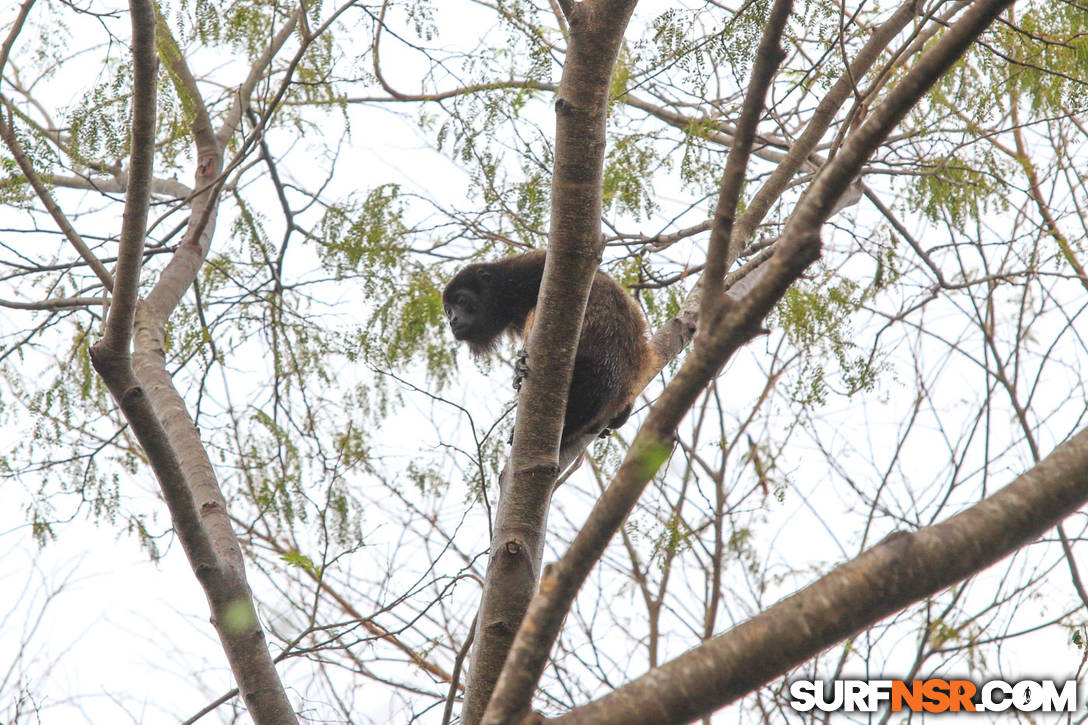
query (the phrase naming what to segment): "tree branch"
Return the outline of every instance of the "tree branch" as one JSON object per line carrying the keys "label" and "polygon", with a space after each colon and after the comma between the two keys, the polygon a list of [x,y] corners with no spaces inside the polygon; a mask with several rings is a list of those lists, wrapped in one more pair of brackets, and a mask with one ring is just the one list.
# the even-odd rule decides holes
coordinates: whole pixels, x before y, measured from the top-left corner
{"label": "tree branch", "polygon": [[34,302],[23,302],[0,299],[0,307],[27,310],[51,310],[68,309],[80,307],[99,307],[108,303],[108,299],[95,297],[69,297],[48,299]]}
{"label": "tree branch", "polygon": [[0,110],[0,137],[11,152],[21,171],[65,237],[87,263],[108,291],[112,292],[114,283],[112,276],[83,240],[64,214],[41,178],[34,169],[31,162],[14,133],[14,121],[10,110],[5,121],[3,112]]}
{"label": "tree branch", "polygon": [[[104,193],[123,194],[127,192],[129,175],[127,171],[123,171],[107,177],[101,176],[62,176],[54,175],[50,179],[53,186],[74,189],[91,190]],[[175,179],[151,178],[150,183],[151,193],[155,195],[166,196],[176,199],[187,199],[194,192],[189,187]]]}
{"label": "tree branch", "polygon": [[[118,292],[104,338],[92,348],[92,359],[122,407],[149,456],[170,509],[176,533],[207,596],[214,623],[247,708],[257,723],[291,723],[297,721],[271,658],[246,579],[240,546],[231,528],[224,499],[197,430],[165,367],[165,324],[187,289],[191,286],[206,255],[213,234],[223,166],[222,150],[195,82],[167,26],[147,0],[132,0],[134,71],[132,156],[118,270]],[[197,163],[189,223],[179,246],[144,302],[135,305],[143,232],[150,189],[154,118],[154,102],[156,27],[159,52],[167,62],[179,94],[191,118]],[[236,108],[249,104],[249,95],[236,99]],[[133,335],[135,353],[128,359],[129,335]],[[257,63],[263,71],[268,54]],[[242,87],[251,93],[254,83]]]}
{"label": "tree branch", "polygon": [[22,28],[35,0],[24,0],[7,36],[4,42],[0,48],[0,78],[1,78],[15,40]]}
{"label": "tree branch", "polygon": [[[853,90],[858,79],[865,75],[898,33],[902,31],[921,9],[921,3],[916,0],[906,0],[892,16],[873,32],[850,65],[849,70],[840,77],[818,105],[805,129],[785,154],[778,158],[779,164],[749,202],[744,212],[735,222],[731,235],[730,249],[735,250],[741,247],[751,238],[759,224],[786,187],[810,158],[818,143]],[[654,333],[653,344],[662,363],[675,357],[690,341],[694,335],[703,292],[703,277],[681,304],[680,313]],[[712,226],[712,219],[683,232],[706,230]],[[731,252],[723,268],[727,269],[735,263],[735,252]]]}
{"label": "tree branch", "polygon": [[550,240],[540,293],[527,347],[532,370],[521,390],[510,461],[503,475],[489,563],[477,623],[463,718],[468,725],[478,723],[489,706],[485,721],[503,720],[501,713],[519,707],[520,694],[504,691],[487,704],[539,576],[550,497],[559,468],[557,462],[565,405],[586,302],[602,249],[601,220],[605,131],[611,76],[635,0],[589,0],[572,5],[569,11],[569,45],[556,102],[556,148],[552,184]]}
{"label": "tree branch", "polygon": [[861,555],[750,620],[603,697],[556,719],[555,723],[623,722],[635,725],[642,723],[684,722],[722,707],[878,620],[978,572],[1035,539],[1088,501],[1088,429],[1084,429],[1002,490],[944,522],[909,533],[895,532]]}
{"label": "tree branch", "polygon": [[892,41],[922,9],[920,0],[906,0],[887,21],[874,30],[847,69],[819,103],[805,129],[791,146],[786,156],[750,201],[733,229],[727,268],[735,261],[737,252],[752,237],[756,228],[793,178],[809,158],[845,102],[851,95],[859,79],[863,78]]}
{"label": "tree branch", "polygon": [[762,34],[740,116],[723,172],[719,196],[710,232],[706,265],[703,277],[704,286],[700,317],[708,317],[712,307],[718,303],[727,262],[737,258],[740,249],[732,250],[730,240],[737,208],[759,119],[764,107],[767,92],[779,65],[785,57],[785,52],[780,45],[780,40],[792,8],[792,0],[775,0]]}

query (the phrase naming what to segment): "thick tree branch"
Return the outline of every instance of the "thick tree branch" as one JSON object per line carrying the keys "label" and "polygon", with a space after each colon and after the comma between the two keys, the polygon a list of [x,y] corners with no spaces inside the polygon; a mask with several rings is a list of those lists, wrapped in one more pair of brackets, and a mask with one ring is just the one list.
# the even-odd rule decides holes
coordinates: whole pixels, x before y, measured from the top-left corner
{"label": "thick tree branch", "polygon": [[[556,152],[552,185],[552,210],[549,249],[528,348],[530,372],[520,396],[510,463],[503,477],[491,552],[477,624],[463,719],[470,725],[479,722],[490,699],[511,642],[535,588],[540,569],[550,496],[558,472],[557,459],[565,405],[585,306],[602,249],[600,225],[605,137],[611,75],[635,0],[587,0],[569,7],[569,45],[556,102]],[[492,704],[500,713],[511,704],[506,701]]]}
{"label": "thick tree branch", "polygon": [[149,0],[133,0],[130,5],[133,31],[132,49],[133,61],[133,78],[131,144],[127,190],[116,267],[116,289],[101,343],[102,349],[114,355],[122,355],[127,360],[136,308],[149,206],[155,147],[156,89],[157,62],[155,48],[154,10]]}
{"label": "thick tree branch", "polygon": [[975,574],[1033,540],[1088,501],[1088,432],[1087,428],[1059,446],[1039,464],[987,499],[943,522],[908,533],[894,533],[863,554],[757,616],[605,696],[556,719],[556,723],[622,722],[637,725],[644,723],[685,722],[726,705],[845,638],[923,598]]}
{"label": "thick tree branch", "polygon": [[[169,507],[176,532],[209,601],[213,620],[248,710],[257,723],[295,723],[295,718],[271,658],[246,579],[240,546],[230,526],[226,504],[198,432],[165,367],[165,325],[185,292],[192,284],[212,240],[223,169],[222,149],[194,80],[166,24],[146,0],[133,0],[133,45],[135,78],[133,98],[133,146],[118,268],[118,288],[104,338],[92,350],[92,359],[118,401],[150,458]],[[156,26],[159,52],[165,60],[191,120],[196,149],[197,165],[189,222],[181,243],[143,303],[135,304],[147,205],[150,192],[154,121],[154,99]],[[236,99],[236,108],[244,107],[250,101],[248,95]],[[257,64],[261,73],[271,58],[267,53]],[[130,335],[136,351],[129,360]],[[253,82],[242,88],[252,93]]]}

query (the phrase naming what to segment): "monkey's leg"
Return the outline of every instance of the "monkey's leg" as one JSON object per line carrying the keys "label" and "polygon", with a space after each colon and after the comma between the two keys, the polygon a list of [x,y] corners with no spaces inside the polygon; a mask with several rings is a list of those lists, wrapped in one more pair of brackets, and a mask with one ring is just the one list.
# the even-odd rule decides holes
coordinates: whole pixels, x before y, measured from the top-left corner
{"label": "monkey's leg", "polygon": [[575,363],[564,418],[564,426],[561,443],[567,443],[587,433],[599,434],[605,427],[606,410],[613,405],[617,395],[607,370],[592,359],[584,357],[577,357]]}
{"label": "monkey's leg", "polygon": [[601,437],[606,437],[605,434],[606,433],[619,428],[628,420],[633,408],[633,403],[628,403],[612,420],[608,422],[607,426]]}
{"label": "monkey's leg", "polygon": [[519,392],[524,380],[529,374],[529,367],[527,362],[528,356],[526,349],[519,349],[514,364],[514,370],[513,389]]}

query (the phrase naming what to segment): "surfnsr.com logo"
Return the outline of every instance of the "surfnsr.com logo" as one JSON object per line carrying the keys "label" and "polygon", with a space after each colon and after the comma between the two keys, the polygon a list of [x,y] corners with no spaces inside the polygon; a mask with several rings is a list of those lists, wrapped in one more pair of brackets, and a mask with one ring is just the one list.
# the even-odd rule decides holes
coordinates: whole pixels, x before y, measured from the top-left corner
{"label": "surfnsr.com logo", "polygon": [[824,712],[875,712],[887,705],[892,712],[904,711],[933,713],[952,712],[1001,712],[1011,710],[1021,712],[1076,712],[1078,704],[1078,681],[1030,680],[1011,682],[992,680],[980,685],[968,680],[927,679],[910,681],[894,680],[836,680],[829,682],[818,680],[795,680],[790,685],[790,707],[799,712],[818,710]]}

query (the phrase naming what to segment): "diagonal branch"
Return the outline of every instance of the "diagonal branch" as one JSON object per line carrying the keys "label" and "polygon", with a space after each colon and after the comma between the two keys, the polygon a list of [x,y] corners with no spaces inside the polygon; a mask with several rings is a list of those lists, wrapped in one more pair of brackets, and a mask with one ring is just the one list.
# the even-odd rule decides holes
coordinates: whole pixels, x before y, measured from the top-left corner
{"label": "diagonal branch", "polygon": [[[539,576],[551,493],[559,470],[557,462],[564,410],[587,299],[602,249],[601,214],[605,135],[611,75],[636,0],[585,0],[569,8],[569,46],[555,103],[556,143],[552,189],[549,247],[527,351],[533,368],[521,390],[510,461],[502,477],[489,563],[477,623],[463,718],[468,725],[478,724],[486,706],[499,713],[518,703],[488,703]],[[496,721],[490,713],[485,720]]]}
{"label": "diagonal branch", "polygon": [[[14,132],[14,119],[9,105],[4,103],[8,108],[7,121],[0,111],[0,137],[8,147],[23,174],[64,235],[100,279],[107,291],[112,291],[113,287],[112,277],[71,224],[52,196],[45,184],[35,170]],[[23,26],[35,0],[25,0],[5,40],[0,48],[0,78],[15,41]]]}
{"label": "diagonal branch", "polygon": [[[785,154],[778,157],[779,164],[747,204],[744,212],[736,221],[732,229],[730,248],[734,250],[726,260],[724,269],[728,269],[736,261],[735,250],[746,245],[762,220],[800,169],[809,161],[817,145],[854,89],[858,79],[866,75],[891,42],[923,9],[919,0],[905,0],[896,12],[872,32],[871,36],[859,51],[846,72],[840,77],[820,102],[805,129]],[[701,303],[703,284],[699,283],[682,303],[679,315],[655,332],[653,342],[662,364],[674,358],[690,341],[695,331],[695,324]],[[712,219],[679,234],[697,233],[711,228]],[[970,0],[962,0],[955,5],[957,9]]]}
{"label": "diagonal branch", "polygon": [[760,41],[740,116],[723,172],[719,196],[710,232],[706,265],[703,277],[703,297],[700,317],[707,317],[712,307],[718,303],[727,263],[738,256],[739,249],[731,250],[731,235],[737,208],[759,119],[764,107],[766,95],[779,65],[785,57],[780,41],[792,8],[792,0],[776,0],[771,10]]}
{"label": "diagonal branch", "polygon": [[[854,91],[857,81],[865,75],[892,41],[922,9],[922,3],[917,0],[905,0],[892,16],[873,31],[870,38],[859,51],[847,69],[821,100],[804,130],[790,148],[786,156],[749,202],[745,211],[734,226],[727,268],[735,261],[737,252],[745,245],[774,202],[809,158],[844,104]],[[968,0],[963,0],[957,5],[964,5]]]}
{"label": "diagonal branch", "polygon": [[1,78],[15,40],[22,28],[35,0],[24,0],[8,34],[4,42],[0,48],[0,78]]}
{"label": "diagonal branch", "polygon": [[4,113],[0,110],[0,137],[11,152],[24,176],[65,237],[92,269],[107,291],[113,292],[114,282],[112,276],[74,228],[53,197],[45,183],[37,173],[14,132],[14,120],[10,111],[5,122]]}

